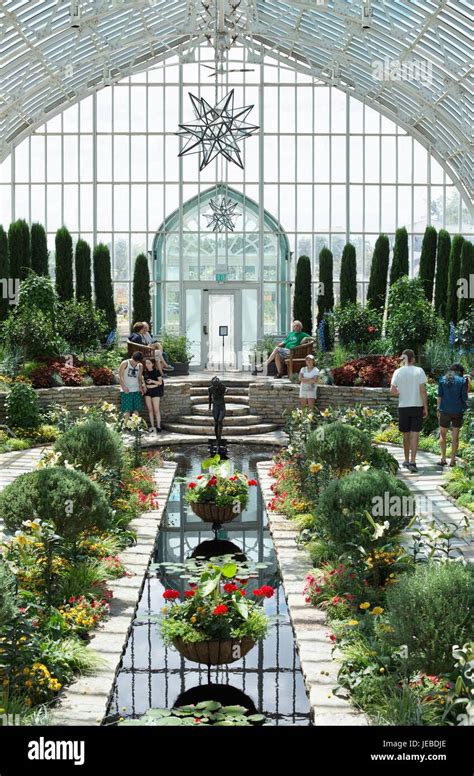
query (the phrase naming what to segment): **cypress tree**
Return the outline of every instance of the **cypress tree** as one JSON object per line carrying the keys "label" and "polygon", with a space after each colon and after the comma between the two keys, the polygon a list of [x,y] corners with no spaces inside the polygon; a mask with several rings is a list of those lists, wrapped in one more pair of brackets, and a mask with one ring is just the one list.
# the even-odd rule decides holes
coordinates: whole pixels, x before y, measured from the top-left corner
{"label": "cypress tree", "polygon": [[403,227],[396,229],[392,264],[390,274],[390,285],[391,285],[403,276],[409,276],[409,270],[408,234],[405,227]]}
{"label": "cypress tree", "polygon": [[311,263],[308,256],[303,255],[298,258],[296,272],[293,305],[293,319],[302,321],[303,330],[311,335],[313,326],[312,317],[312,295],[311,272]]}
{"label": "cypress tree", "polygon": [[367,295],[367,303],[374,309],[381,313],[384,311],[387,287],[390,247],[388,235],[382,234],[377,238],[374,248],[370,273]]}
{"label": "cypress tree", "polygon": [[113,294],[113,289],[111,271],[111,262],[109,248],[100,242],[94,249],[93,256],[94,285],[95,291],[95,301],[97,309],[103,310],[109,327],[111,331],[116,329],[117,323],[116,313]]}
{"label": "cypress tree", "polygon": [[436,262],[437,234],[435,227],[427,225],[423,239],[420,258],[419,273],[419,277],[422,279],[426,297],[431,303],[433,299],[433,291]]}
{"label": "cypress tree", "polygon": [[474,303],[474,299],[469,295],[474,284],[474,246],[469,240],[464,240],[461,252],[461,259],[460,276],[464,281],[460,289],[458,305],[458,321],[464,320]]}
{"label": "cypress tree", "polygon": [[357,272],[356,251],[353,244],[347,243],[344,247],[341,260],[340,279],[340,305],[343,306],[350,303],[356,304],[357,298]]}
{"label": "cypress tree", "polygon": [[30,231],[28,225],[25,220],[20,219],[10,225],[8,233],[8,246],[9,256],[10,278],[21,279],[25,278],[31,265]]}
{"label": "cypress tree", "polygon": [[318,325],[323,318],[325,313],[333,310],[334,306],[333,275],[333,254],[328,248],[323,247],[319,255],[319,283],[321,292],[318,296]]}
{"label": "cypress tree", "polygon": [[449,259],[448,282],[445,320],[449,324],[450,322],[457,323],[458,305],[458,281],[460,276],[461,266],[461,253],[464,239],[461,235],[457,234],[452,237],[451,248]]}
{"label": "cypress tree", "polygon": [[436,271],[435,296],[434,304],[437,314],[444,319],[446,314],[447,294],[448,283],[449,261],[451,246],[451,239],[449,233],[443,229],[438,232]]}
{"label": "cypress tree", "polygon": [[67,228],[63,226],[56,231],[55,244],[56,256],[55,260],[56,272],[56,289],[58,297],[60,301],[65,301],[73,299],[74,294],[73,279],[73,251],[72,238]]}
{"label": "cypress tree", "polygon": [[3,226],[0,226],[0,279],[1,283],[0,292],[0,321],[4,321],[8,317],[9,309],[9,268],[8,245],[8,238]]}
{"label": "cypress tree", "polygon": [[33,270],[37,275],[44,276],[49,276],[48,259],[49,252],[47,246],[47,239],[44,227],[38,223],[34,223],[31,227],[31,265]]}
{"label": "cypress tree", "polygon": [[142,253],[136,257],[134,268],[133,285],[133,311],[132,322],[143,321],[150,324],[151,320],[150,276],[147,257]]}
{"label": "cypress tree", "polygon": [[75,249],[75,266],[76,288],[76,301],[84,300],[91,301],[92,297],[91,266],[91,252],[90,247],[86,241],[79,239],[76,244]]}

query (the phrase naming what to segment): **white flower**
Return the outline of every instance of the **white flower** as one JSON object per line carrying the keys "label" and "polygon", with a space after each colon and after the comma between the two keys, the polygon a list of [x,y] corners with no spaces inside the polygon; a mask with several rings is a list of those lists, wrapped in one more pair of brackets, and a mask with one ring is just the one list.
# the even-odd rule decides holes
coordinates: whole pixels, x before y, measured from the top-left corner
{"label": "white flower", "polygon": [[385,520],[383,524],[375,523],[375,528],[372,537],[375,540],[383,536],[383,535],[387,530],[390,526],[390,525],[389,521]]}

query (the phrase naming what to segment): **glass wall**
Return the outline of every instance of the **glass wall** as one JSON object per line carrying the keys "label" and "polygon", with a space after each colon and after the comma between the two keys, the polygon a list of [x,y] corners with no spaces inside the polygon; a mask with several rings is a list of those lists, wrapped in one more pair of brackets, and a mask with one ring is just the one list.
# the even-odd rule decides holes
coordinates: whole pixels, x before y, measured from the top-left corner
{"label": "glass wall", "polygon": [[[235,106],[255,105],[248,119],[263,130],[241,144],[245,170],[229,164],[227,183],[270,213],[289,240],[291,279],[298,254],[309,254],[314,264],[313,281],[317,282],[317,257],[321,246],[328,245],[334,252],[337,282],[343,244],[349,239],[356,245],[360,296],[364,297],[375,240],[382,229],[392,238],[396,227],[405,225],[410,235],[412,272],[417,270],[423,232],[428,223],[470,236],[473,231],[472,220],[453,183],[427,150],[398,126],[350,96],[268,59],[247,72],[228,73],[222,91],[235,88]],[[46,224],[52,266],[54,262],[54,232],[62,224],[91,243],[102,241],[111,247],[116,297],[123,310],[129,309],[134,257],[140,252],[151,253],[156,232],[167,217],[186,202],[223,179],[221,163],[213,162],[200,173],[197,155],[177,158],[181,140],[175,135],[179,123],[193,117],[188,92],[206,97],[213,104],[215,96],[213,80],[204,64],[211,62],[211,50],[203,46],[197,53],[201,61],[182,65],[176,56],[148,70],[97,92],[54,118],[18,146],[0,168],[0,221],[4,226],[17,217]],[[185,220],[167,247],[167,315],[179,325],[180,283],[213,275],[216,235],[198,241]],[[236,281],[263,281],[263,314],[266,331],[277,330],[278,277],[275,250],[264,244],[263,219],[257,213],[255,229],[248,229],[242,260],[231,260],[229,269]],[[231,50],[231,69],[242,67],[242,50]],[[216,238],[228,257],[229,238]],[[187,257],[180,277],[180,255]]]}

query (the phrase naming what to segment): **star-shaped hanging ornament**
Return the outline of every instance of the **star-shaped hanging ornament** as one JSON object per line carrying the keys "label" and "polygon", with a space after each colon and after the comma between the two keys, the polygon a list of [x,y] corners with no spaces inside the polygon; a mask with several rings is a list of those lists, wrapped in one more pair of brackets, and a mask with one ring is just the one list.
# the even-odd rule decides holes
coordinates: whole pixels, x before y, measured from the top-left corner
{"label": "star-shaped hanging ornament", "polygon": [[241,154],[238,143],[253,134],[259,127],[246,122],[249,113],[253,109],[254,105],[234,108],[234,91],[233,89],[213,107],[203,97],[199,98],[189,93],[197,121],[187,124],[179,124],[180,129],[176,134],[188,139],[178,156],[194,153],[201,153],[200,169],[201,171],[220,154],[228,161],[236,164],[243,169]]}
{"label": "star-shaped hanging ornament", "polygon": [[234,202],[230,199],[222,196],[216,199],[210,199],[209,204],[212,212],[204,214],[208,221],[207,228],[211,228],[215,232],[222,232],[227,230],[234,231],[235,227],[235,220],[239,216],[235,211],[237,207],[238,203]]}

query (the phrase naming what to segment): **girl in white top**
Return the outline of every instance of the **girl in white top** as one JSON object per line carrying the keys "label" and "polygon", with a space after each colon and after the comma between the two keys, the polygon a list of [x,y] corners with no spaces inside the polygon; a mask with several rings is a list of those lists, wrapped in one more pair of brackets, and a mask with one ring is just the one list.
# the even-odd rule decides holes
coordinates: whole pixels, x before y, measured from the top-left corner
{"label": "girl in white top", "polygon": [[316,383],[318,378],[319,372],[315,365],[315,360],[314,356],[310,354],[305,359],[306,366],[302,367],[299,373],[300,389],[300,404],[301,408],[308,407],[314,407],[317,389]]}

